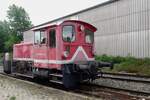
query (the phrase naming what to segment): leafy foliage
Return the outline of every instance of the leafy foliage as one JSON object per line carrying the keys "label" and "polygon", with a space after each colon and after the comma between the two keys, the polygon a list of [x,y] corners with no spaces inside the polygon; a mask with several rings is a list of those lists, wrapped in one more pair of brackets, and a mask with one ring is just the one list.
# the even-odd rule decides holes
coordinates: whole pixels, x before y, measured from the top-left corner
{"label": "leafy foliage", "polygon": [[23,37],[23,31],[24,31],[32,26],[28,13],[23,9],[25,8],[19,7],[17,6],[13,4],[14,5],[9,6],[9,8],[7,12],[8,21],[0,21],[0,52],[4,52],[7,51],[11,52],[12,50],[13,44],[22,41]]}
{"label": "leafy foliage", "polygon": [[9,23],[6,21],[0,21],[0,52],[6,51],[5,50],[4,46],[5,48],[5,41],[9,40],[8,39],[9,33],[10,35],[10,30]]}
{"label": "leafy foliage", "polygon": [[13,45],[14,44],[19,42],[20,40],[21,39],[17,37],[16,34],[12,34],[14,35],[9,35],[8,39],[5,43],[5,47],[4,47],[6,51],[12,51]]}
{"label": "leafy foliage", "polygon": [[31,28],[31,22],[29,17],[27,13],[24,9],[25,8],[19,7],[17,7],[17,6],[13,4],[12,6],[9,6],[9,10],[7,12],[7,16],[9,20],[10,24],[10,26],[13,32],[18,35],[21,40],[22,38],[22,33],[24,30],[29,28],[30,26]]}

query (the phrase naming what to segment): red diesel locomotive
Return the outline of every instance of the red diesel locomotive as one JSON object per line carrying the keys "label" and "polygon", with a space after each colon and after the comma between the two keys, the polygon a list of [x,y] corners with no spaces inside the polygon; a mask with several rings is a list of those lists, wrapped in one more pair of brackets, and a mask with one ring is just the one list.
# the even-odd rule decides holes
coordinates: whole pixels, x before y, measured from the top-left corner
{"label": "red diesel locomotive", "polygon": [[[94,33],[97,29],[93,26],[85,22],[74,20],[67,20],[58,25],[51,25],[36,29],[32,30],[34,31],[34,43],[24,42],[18,43],[20,44],[15,44],[13,48],[13,58],[11,66],[10,64],[10,60],[9,62],[8,57],[6,57],[4,67],[4,72],[8,73],[9,74],[22,75],[27,77],[38,78],[47,78],[52,82],[60,83],[65,85],[64,86],[67,88],[72,88],[78,86],[79,83],[85,81],[92,79],[92,80],[96,78],[97,74],[97,68],[100,67],[106,66],[107,67],[112,67],[112,64],[108,63],[106,63],[96,62],[94,58]],[[8,56],[8,54],[5,55]]]}

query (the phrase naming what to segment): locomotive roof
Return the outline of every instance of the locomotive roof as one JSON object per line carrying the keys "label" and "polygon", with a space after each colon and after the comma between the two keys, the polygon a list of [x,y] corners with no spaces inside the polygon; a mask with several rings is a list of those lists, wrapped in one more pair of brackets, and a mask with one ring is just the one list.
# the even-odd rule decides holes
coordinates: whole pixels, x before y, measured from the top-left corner
{"label": "locomotive roof", "polygon": [[95,32],[97,29],[97,28],[90,24],[79,20],[67,20],[63,22],[69,22],[78,23],[84,25],[85,25],[90,28]]}
{"label": "locomotive roof", "polygon": [[39,30],[44,30],[49,27],[50,28],[58,26],[59,25],[46,25],[46,26],[34,28],[30,30],[34,30],[33,31]]}
{"label": "locomotive roof", "polygon": [[[94,31],[98,30],[92,25],[88,23],[82,21],[76,20],[65,20],[67,21],[62,21],[64,22],[60,23],[60,25],[67,22],[78,23],[86,26],[90,28]],[[43,29],[44,30],[49,27],[55,27],[59,26],[55,24],[53,25],[49,24],[44,26],[35,28],[31,29],[34,31],[38,30],[42,30]]]}

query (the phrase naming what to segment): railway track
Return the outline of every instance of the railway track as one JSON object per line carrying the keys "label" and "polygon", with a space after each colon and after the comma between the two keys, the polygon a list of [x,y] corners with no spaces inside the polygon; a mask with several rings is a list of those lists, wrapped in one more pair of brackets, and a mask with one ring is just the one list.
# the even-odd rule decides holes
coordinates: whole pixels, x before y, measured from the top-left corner
{"label": "railway track", "polygon": [[130,91],[135,92],[140,92],[138,93],[143,94],[150,95],[150,78],[149,76],[145,76],[135,75],[129,74],[113,73],[103,73],[102,75],[100,74],[98,78],[99,79],[97,79],[93,82],[91,83],[93,84],[106,87],[114,88],[122,90]]}
{"label": "railway track", "polygon": [[26,78],[18,76],[10,75],[4,73],[0,73],[0,75],[4,75],[10,77],[19,79],[18,78],[21,80],[33,82],[37,84],[41,84],[40,85],[54,88],[59,89],[65,91],[69,91],[69,92],[77,94],[86,96],[91,97],[96,99],[100,98],[98,99],[113,100],[150,100],[146,97],[148,97],[148,95],[142,95],[144,94],[140,95],[140,96],[135,93],[133,95],[131,92],[122,90],[114,89],[107,87],[95,85],[89,84],[84,84],[86,83],[81,84],[81,86],[77,89],[73,90],[69,90],[65,89],[62,85],[52,83],[48,83],[50,82],[46,80],[41,81],[40,79],[40,81],[31,79],[32,78]]}
{"label": "railway track", "polygon": [[[146,83],[150,83],[150,76],[142,75],[129,74],[125,73],[110,73],[106,72],[102,74],[102,77],[108,78],[112,78],[116,79],[125,80],[133,81]],[[99,77],[101,76],[100,74]]]}
{"label": "railway track", "polygon": [[99,97],[105,100],[150,100],[150,98],[147,97],[149,96],[138,95],[134,93],[128,92],[130,91],[125,91],[123,90],[106,87],[96,85],[86,84],[85,86],[85,84],[79,88],[81,89],[77,91],[79,92],[77,93],[81,93],[92,96]]}

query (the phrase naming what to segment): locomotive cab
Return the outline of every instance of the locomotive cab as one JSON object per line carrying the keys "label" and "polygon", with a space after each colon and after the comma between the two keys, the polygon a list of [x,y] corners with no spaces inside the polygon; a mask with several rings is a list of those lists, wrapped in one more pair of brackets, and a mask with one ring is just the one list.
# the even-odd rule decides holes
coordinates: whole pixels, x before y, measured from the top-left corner
{"label": "locomotive cab", "polygon": [[78,21],[65,21],[61,26],[62,31],[60,32],[62,32],[63,46],[63,58],[61,59],[70,59],[73,61],[71,62],[78,63],[90,61],[93,61],[94,59],[94,51],[93,53],[94,47],[94,33],[96,30],[96,28],[91,25],[84,22]]}

